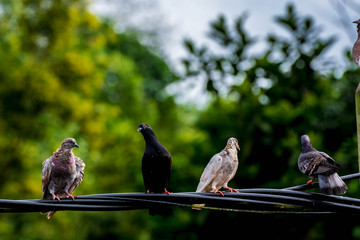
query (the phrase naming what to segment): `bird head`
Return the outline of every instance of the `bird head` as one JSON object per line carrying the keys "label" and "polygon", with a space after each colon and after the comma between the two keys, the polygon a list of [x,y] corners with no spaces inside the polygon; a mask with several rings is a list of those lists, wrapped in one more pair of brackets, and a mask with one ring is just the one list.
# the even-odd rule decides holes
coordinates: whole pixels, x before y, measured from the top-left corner
{"label": "bird head", "polygon": [[138,132],[142,132],[147,129],[151,129],[151,128],[148,124],[144,123],[140,124],[137,130]]}
{"label": "bird head", "polygon": [[302,135],[301,138],[301,143],[302,149],[306,149],[307,148],[312,147],[310,140],[310,138],[306,135]]}
{"label": "bird head", "polygon": [[355,21],[353,21],[353,23],[358,24],[360,24],[360,19],[359,19]]}
{"label": "bird head", "polygon": [[75,139],[73,138],[67,138],[62,142],[61,147],[61,148],[68,149],[73,149],[71,148],[75,147],[79,148],[79,145],[77,144]]}
{"label": "bird head", "polygon": [[228,139],[226,149],[231,148],[235,148],[239,150],[240,150],[240,148],[238,144],[238,140],[236,138],[232,137]]}

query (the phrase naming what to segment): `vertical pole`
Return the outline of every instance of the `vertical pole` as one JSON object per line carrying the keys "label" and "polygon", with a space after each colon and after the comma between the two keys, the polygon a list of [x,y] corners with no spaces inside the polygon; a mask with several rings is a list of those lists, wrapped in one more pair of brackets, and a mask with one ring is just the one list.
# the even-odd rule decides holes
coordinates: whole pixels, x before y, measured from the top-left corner
{"label": "vertical pole", "polygon": [[357,130],[358,154],[358,159],[359,173],[360,171],[360,82],[356,90],[355,94],[355,98],[356,114],[356,124]]}

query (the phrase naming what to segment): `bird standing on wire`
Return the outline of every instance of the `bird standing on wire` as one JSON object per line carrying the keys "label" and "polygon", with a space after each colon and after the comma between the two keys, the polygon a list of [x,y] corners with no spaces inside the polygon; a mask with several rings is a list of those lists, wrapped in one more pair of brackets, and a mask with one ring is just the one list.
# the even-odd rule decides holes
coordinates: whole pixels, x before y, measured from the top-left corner
{"label": "bird standing on wire", "polygon": [[[160,193],[171,194],[167,189],[169,184],[172,168],[172,159],[170,154],[166,148],[162,146],[156,137],[152,128],[147,124],[143,123],[139,125],[137,130],[143,135],[145,142],[145,150],[142,159],[142,172],[146,193]],[[149,215],[156,215],[167,216],[171,214],[171,209],[167,206],[149,206]]]}
{"label": "bird standing on wire", "polygon": [[353,59],[356,64],[360,66],[360,19],[353,22],[353,23],[357,24],[357,32],[358,36],[356,42],[355,42],[353,47],[352,52]]}
{"label": "bird standing on wire", "polygon": [[327,153],[317,151],[312,145],[308,136],[304,134],[301,138],[301,152],[298,159],[298,166],[300,170],[303,174],[307,175],[312,179],[306,183],[311,185],[317,176],[319,180],[319,186],[322,193],[329,195],[340,195],[346,193],[347,186],[339,176],[337,173],[341,168],[341,165],[335,162],[336,161],[326,154]]}
{"label": "bird standing on wire", "polygon": [[228,183],[234,176],[237,170],[238,166],[238,161],[237,150],[240,150],[237,139],[232,137],[228,139],[226,147],[219,153],[216,154],[212,157],[202,173],[196,192],[212,192],[219,193],[223,196],[223,192],[218,190],[222,187],[232,192],[238,192],[235,189],[228,187]]}
{"label": "bird standing on wire", "polygon": [[146,193],[165,193],[169,194],[168,190],[167,190],[170,179],[172,168],[172,159],[170,154],[166,148],[162,146],[156,137],[152,128],[147,124],[141,123],[137,129],[143,136],[146,144],[145,149],[142,160],[142,170],[144,185],[145,185]]}
{"label": "bird standing on wire", "polygon": [[[73,154],[72,150],[73,146],[79,148],[79,146],[73,138],[67,138],[62,142],[61,147],[54,152],[52,156],[45,160],[42,165],[43,166],[42,173],[42,183],[43,199],[57,199],[60,203],[60,198],[66,197],[70,197],[74,200],[72,193],[76,188],[82,181],[84,177],[84,170],[85,166],[84,162]],[[55,211],[50,211],[47,216],[49,220],[55,213]]]}

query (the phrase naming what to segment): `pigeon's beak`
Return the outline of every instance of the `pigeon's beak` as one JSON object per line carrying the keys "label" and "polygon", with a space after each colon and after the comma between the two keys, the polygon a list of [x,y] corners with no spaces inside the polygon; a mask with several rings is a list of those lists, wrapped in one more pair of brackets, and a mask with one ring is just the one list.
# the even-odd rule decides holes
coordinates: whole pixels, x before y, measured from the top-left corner
{"label": "pigeon's beak", "polygon": [[76,144],[73,146],[79,148],[81,147],[77,144]]}
{"label": "pigeon's beak", "polygon": [[359,20],[353,21],[353,23],[358,24],[360,23],[360,18]]}
{"label": "pigeon's beak", "polygon": [[139,133],[142,129],[142,127],[139,127],[137,130]]}

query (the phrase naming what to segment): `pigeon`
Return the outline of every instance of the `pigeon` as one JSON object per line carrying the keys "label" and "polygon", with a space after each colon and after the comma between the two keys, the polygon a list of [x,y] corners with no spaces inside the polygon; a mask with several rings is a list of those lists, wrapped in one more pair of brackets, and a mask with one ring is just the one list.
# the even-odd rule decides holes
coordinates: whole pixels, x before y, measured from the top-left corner
{"label": "pigeon", "polygon": [[223,196],[223,192],[218,190],[222,187],[232,192],[239,192],[232,188],[228,187],[228,183],[234,176],[237,170],[238,166],[238,161],[237,150],[240,150],[237,139],[232,137],[228,139],[226,147],[219,153],[215,154],[210,160],[203,172],[201,176],[200,181],[197,187],[196,192],[212,192],[219,193]]}
{"label": "pigeon", "polygon": [[300,170],[303,174],[307,175],[312,179],[307,182],[307,184],[312,184],[317,176],[319,181],[319,185],[320,189],[323,194],[332,195],[341,195],[346,193],[347,186],[339,176],[337,173],[341,168],[341,165],[335,162],[336,161],[326,154],[327,153],[317,151],[312,145],[308,136],[304,134],[301,138],[301,152],[298,159],[298,166]]}
{"label": "pigeon", "polygon": [[360,19],[353,22],[353,23],[357,24],[357,32],[358,36],[356,42],[355,42],[352,50],[352,54],[354,62],[358,65],[360,65]]}
{"label": "pigeon", "polygon": [[[139,125],[137,131],[143,135],[145,142],[145,150],[142,159],[142,172],[146,193],[164,193],[168,194],[172,193],[167,190],[171,174],[172,168],[172,159],[170,154],[166,148],[162,146],[156,137],[152,128],[147,124],[143,123]],[[150,208],[149,211],[150,215],[168,215],[168,210],[161,209],[157,208]]]}
{"label": "pigeon", "polygon": [[141,123],[137,129],[143,136],[146,144],[144,154],[142,160],[142,169],[143,179],[146,191],[146,193],[169,193],[167,189],[169,182],[172,169],[172,159],[170,154],[164,146],[162,146],[156,137],[152,128],[147,124]]}
{"label": "pigeon", "polygon": [[[79,147],[74,138],[66,138],[62,143],[60,147],[54,152],[52,156],[45,160],[42,164],[42,178],[41,176],[42,183],[43,199],[56,199],[60,202],[60,198],[66,197],[70,197],[74,200],[72,193],[75,189],[82,181],[84,177],[84,170],[85,166],[84,162],[73,154],[72,149],[74,147],[80,148]],[[49,211],[47,214],[47,218],[50,219],[55,213],[55,211]]]}

